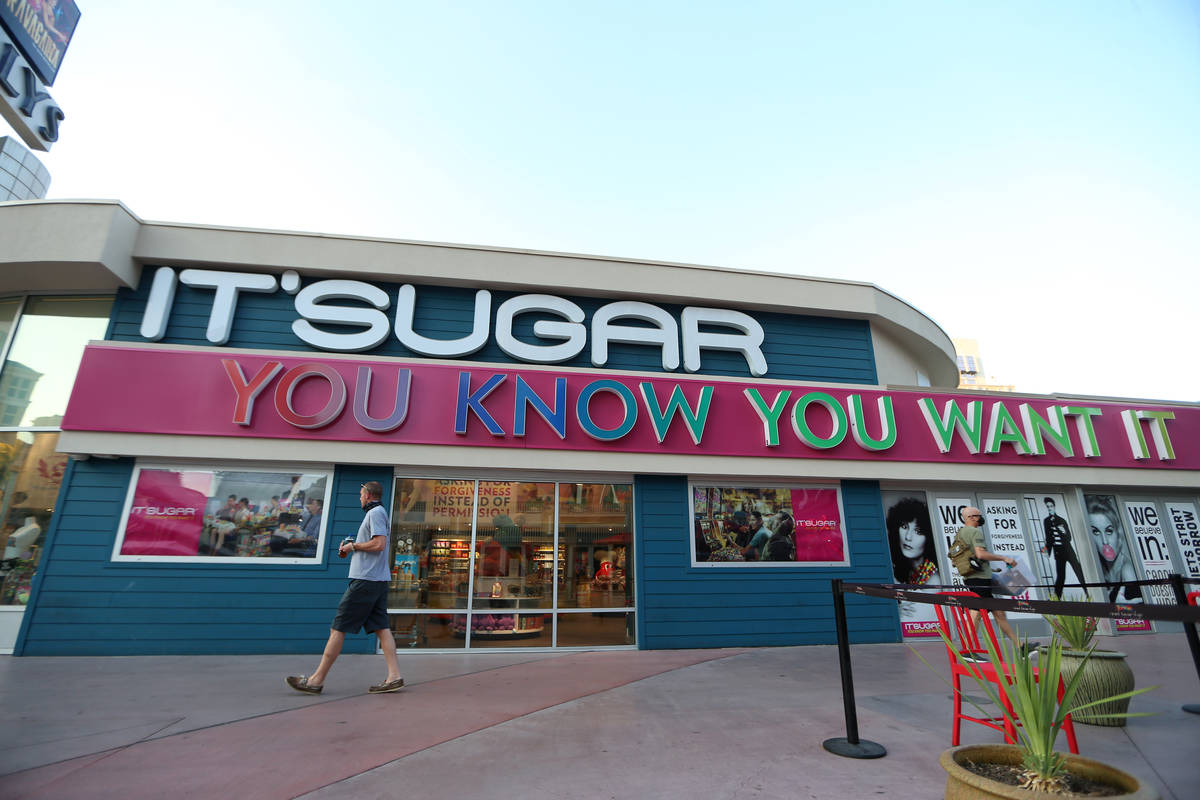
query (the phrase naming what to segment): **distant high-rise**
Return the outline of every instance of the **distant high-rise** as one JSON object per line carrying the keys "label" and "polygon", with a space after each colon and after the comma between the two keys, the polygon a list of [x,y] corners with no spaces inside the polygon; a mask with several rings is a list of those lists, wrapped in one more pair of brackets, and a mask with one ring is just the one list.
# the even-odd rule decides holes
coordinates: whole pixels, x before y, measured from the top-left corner
{"label": "distant high-rise", "polygon": [[3,377],[0,381],[0,427],[20,426],[26,414],[34,388],[43,374],[15,361],[9,361],[4,370]]}
{"label": "distant high-rise", "polygon": [[1015,386],[1011,384],[1001,384],[986,374],[977,340],[968,338],[956,338],[952,339],[955,349],[960,378],[959,383],[959,389],[967,389],[1010,392],[1015,390]]}
{"label": "distant high-rise", "polygon": [[0,138],[0,201],[33,200],[45,199],[50,182],[50,174],[35,154],[12,137],[4,136]]}

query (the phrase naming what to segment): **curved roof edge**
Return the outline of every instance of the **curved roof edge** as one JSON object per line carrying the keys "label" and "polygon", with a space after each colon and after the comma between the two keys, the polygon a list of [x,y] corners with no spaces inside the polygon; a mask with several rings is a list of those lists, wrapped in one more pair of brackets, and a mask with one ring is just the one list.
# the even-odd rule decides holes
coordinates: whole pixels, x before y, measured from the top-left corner
{"label": "curved roof edge", "polygon": [[[292,268],[305,274],[395,282],[422,282],[519,290],[533,286],[550,293],[637,298],[655,302],[751,307],[768,311],[866,319],[905,346],[925,369],[934,386],[955,388],[959,381],[954,348],[948,335],[928,316],[900,298],[870,283],[676,263],[517,249],[324,234],[143,221],[117,200],[53,200],[0,203],[0,292],[55,291],[109,291],[137,285],[142,264],[274,272]],[[597,287],[597,275],[603,275],[604,287]]]}

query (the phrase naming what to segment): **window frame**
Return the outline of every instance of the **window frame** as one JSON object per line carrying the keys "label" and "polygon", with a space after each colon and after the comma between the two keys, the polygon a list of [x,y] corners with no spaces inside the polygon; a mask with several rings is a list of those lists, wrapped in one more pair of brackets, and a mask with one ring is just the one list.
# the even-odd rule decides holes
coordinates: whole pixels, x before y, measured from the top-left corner
{"label": "window frame", "polygon": [[[173,461],[137,460],[127,488],[109,562],[117,564],[143,563],[158,564],[246,565],[265,566],[324,566],[330,526],[330,504],[335,478],[333,465],[245,465],[232,462],[232,467],[216,466],[211,462],[190,463]],[[322,474],[326,476],[321,527],[318,533],[316,551],[313,557],[231,556],[226,557],[207,555],[184,556],[173,555],[121,554],[130,512],[142,470],[167,470],[185,472],[223,471],[236,472],[268,473],[284,475],[307,474]]]}
{"label": "window frame", "polygon": [[[782,481],[748,481],[744,478],[706,478],[701,479],[691,478],[688,482],[686,501],[688,525],[686,535],[688,539],[689,567],[697,569],[759,570],[763,569],[782,570],[848,568],[852,567],[851,546],[844,502],[844,495],[840,482],[825,482],[809,480],[794,483]],[[834,490],[839,518],[839,529],[842,539],[844,559],[836,561],[698,561],[697,556],[695,526],[696,522],[695,491],[701,489],[738,490],[782,489],[792,491],[811,489]]]}

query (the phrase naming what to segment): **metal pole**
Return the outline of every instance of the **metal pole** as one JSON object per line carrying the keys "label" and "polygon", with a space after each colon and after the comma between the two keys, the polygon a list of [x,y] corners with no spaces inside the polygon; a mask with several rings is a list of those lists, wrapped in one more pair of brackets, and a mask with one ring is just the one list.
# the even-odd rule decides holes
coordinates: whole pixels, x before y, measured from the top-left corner
{"label": "metal pole", "polygon": [[[1198,677],[1200,677],[1200,638],[1197,634],[1196,625],[1192,622],[1186,621],[1182,623],[1196,669]],[[1188,603],[1181,575],[1177,573],[1171,573],[1169,579],[1179,605],[1187,605]],[[1184,711],[1191,713],[1200,714],[1200,704],[1186,704],[1182,706]]]}
{"label": "metal pole", "polygon": [[854,758],[878,758],[886,755],[886,749],[877,743],[859,740],[853,685],[842,580],[833,578],[832,584],[834,613],[837,637],[847,736],[828,739],[823,742],[823,747],[828,751],[837,755]]}

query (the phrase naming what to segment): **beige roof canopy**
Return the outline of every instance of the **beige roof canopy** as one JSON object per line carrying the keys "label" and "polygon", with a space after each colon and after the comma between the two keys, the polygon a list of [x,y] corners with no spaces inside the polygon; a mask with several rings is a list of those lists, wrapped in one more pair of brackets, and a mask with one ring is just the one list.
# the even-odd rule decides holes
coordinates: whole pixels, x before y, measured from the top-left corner
{"label": "beige roof canopy", "polygon": [[[142,221],[117,200],[0,202],[0,293],[39,292],[109,292],[137,285],[143,264],[278,273],[291,269],[305,276],[490,288],[520,292],[534,286],[538,292],[711,306],[867,320],[872,326],[881,383],[914,383],[913,375],[920,371],[934,387],[956,388],[958,376],[953,343],[932,319],[901,299],[869,283],[640,260],[487,247]],[[899,360],[907,369],[889,368]]]}

